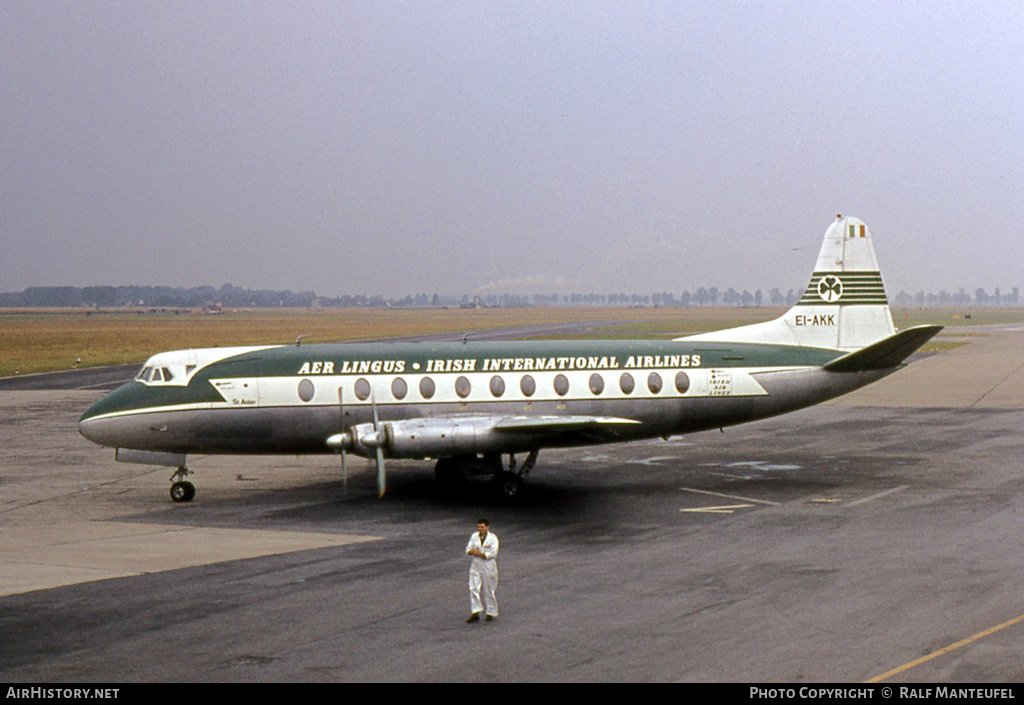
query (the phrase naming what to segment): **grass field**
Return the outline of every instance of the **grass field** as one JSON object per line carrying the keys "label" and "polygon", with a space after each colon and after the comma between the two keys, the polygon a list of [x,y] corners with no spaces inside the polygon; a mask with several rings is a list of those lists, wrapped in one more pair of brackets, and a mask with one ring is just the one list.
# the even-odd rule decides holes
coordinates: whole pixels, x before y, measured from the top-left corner
{"label": "grass field", "polygon": [[[301,334],[305,343],[350,341],[555,323],[627,321],[631,323],[596,328],[592,337],[639,337],[670,338],[767,320],[782,314],[783,308],[676,308],[552,307],[511,309],[424,309],[420,310],[340,309],[252,309],[214,315],[186,312],[47,310],[8,310],[0,313],[0,376],[84,367],[142,362],[152,354],[164,350],[254,344],[292,343]],[[1024,309],[997,308],[977,310],[924,308],[893,310],[898,328],[929,323],[961,328],[990,324],[1024,322]],[[943,343],[940,337],[927,348],[937,352],[959,343]]]}

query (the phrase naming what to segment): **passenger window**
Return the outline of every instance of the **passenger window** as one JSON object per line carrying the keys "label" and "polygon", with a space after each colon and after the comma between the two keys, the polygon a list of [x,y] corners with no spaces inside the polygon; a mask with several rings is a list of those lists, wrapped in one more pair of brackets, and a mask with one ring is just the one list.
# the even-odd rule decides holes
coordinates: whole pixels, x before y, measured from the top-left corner
{"label": "passenger window", "polygon": [[408,391],[408,386],[404,379],[399,377],[394,379],[391,386],[392,395],[393,395],[395,399],[400,400],[404,399]]}
{"label": "passenger window", "polygon": [[681,371],[677,373],[675,380],[675,385],[679,394],[685,394],[689,388],[690,382],[688,375],[685,372]]}
{"label": "passenger window", "polygon": [[371,391],[370,383],[364,378],[361,378],[356,381],[354,389],[356,397],[363,402],[370,397]]}
{"label": "passenger window", "polygon": [[315,392],[315,388],[312,382],[308,379],[304,379],[300,381],[297,389],[298,397],[304,402],[310,402],[313,398]]}
{"label": "passenger window", "polygon": [[565,375],[559,374],[554,378],[554,388],[556,393],[560,396],[565,396],[569,390],[569,382]]}
{"label": "passenger window", "polygon": [[662,390],[663,384],[661,376],[657,372],[653,372],[649,375],[647,384],[649,389],[652,393],[657,394]]}
{"label": "passenger window", "polygon": [[490,390],[492,395],[496,397],[501,397],[505,391],[505,383],[502,377],[498,376],[494,376],[490,381]]}
{"label": "passenger window", "polygon": [[428,377],[424,377],[420,380],[419,387],[421,396],[425,399],[429,399],[433,397],[436,390],[436,386],[433,380]]}
{"label": "passenger window", "polygon": [[525,375],[521,378],[520,388],[525,397],[530,397],[536,392],[536,383],[534,379],[531,375]]}
{"label": "passenger window", "polygon": [[623,393],[628,395],[634,391],[635,385],[633,377],[628,373],[623,373],[620,378],[620,388]]}
{"label": "passenger window", "polygon": [[603,392],[604,386],[604,380],[600,374],[595,373],[591,375],[589,382],[590,391],[595,395],[599,395]]}
{"label": "passenger window", "polygon": [[458,396],[462,398],[468,397],[471,391],[471,383],[464,375],[457,378],[455,385],[455,390]]}

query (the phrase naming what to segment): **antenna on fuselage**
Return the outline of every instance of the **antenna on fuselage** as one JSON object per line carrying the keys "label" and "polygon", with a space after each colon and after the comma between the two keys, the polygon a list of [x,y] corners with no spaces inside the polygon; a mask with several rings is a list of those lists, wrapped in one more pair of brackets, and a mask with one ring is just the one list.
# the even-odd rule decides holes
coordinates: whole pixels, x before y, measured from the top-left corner
{"label": "antenna on fuselage", "polygon": [[306,337],[309,337],[309,335],[299,335],[295,340],[295,344],[297,347],[301,345],[301,340]]}

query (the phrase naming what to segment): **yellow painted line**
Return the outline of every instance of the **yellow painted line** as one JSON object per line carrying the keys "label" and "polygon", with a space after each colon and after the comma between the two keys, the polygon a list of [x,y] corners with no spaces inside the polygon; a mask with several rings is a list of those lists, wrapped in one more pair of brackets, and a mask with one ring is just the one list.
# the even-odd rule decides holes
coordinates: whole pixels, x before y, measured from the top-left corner
{"label": "yellow painted line", "polygon": [[688,508],[680,509],[679,512],[706,513],[730,514],[738,509],[751,507],[754,505],[748,504],[741,504],[737,505],[733,505],[697,508]]}
{"label": "yellow painted line", "polygon": [[848,503],[845,507],[853,507],[878,499],[894,494],[909,488],[907,485],[901,485],[858,500]]}
{"label": "yellow painted line", "polygon": [[867,680],[866,683],[875,683],[883,681],[891,677],[911,669],[944,654],[949,653],[962,647],[986,637],[999,631],[1024,621],[1024,615],[1022,615],[957,642],[925,656],[919,658],[909,663]]}
{"label": "yellow painted line", "polygon": [[770,501],[727,494],[714,492],[692,488],[680,487],[679,489],[682,491],[720,497],[748,502],[773,506],[778,506],[779,503]]}

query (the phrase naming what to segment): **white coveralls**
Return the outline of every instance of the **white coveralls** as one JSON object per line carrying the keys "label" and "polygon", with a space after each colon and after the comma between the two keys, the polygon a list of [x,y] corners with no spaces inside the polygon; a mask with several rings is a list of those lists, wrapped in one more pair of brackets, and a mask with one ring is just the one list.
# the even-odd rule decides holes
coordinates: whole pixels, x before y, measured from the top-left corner
{"label": "white coveralls", "polygon": [[494,533],[488,532],[485,538],[481,541],[479,532],[473,532],[466,547],[466,552],[475,549],[482,551],[487,558],[472,556],[468,581],[472,614],[483,612],[486,603],[486,615],[494,617],[498,617],[498,603],[495,595],[498,583],[498,572],[496,558],[499,548],[498,538]]}

